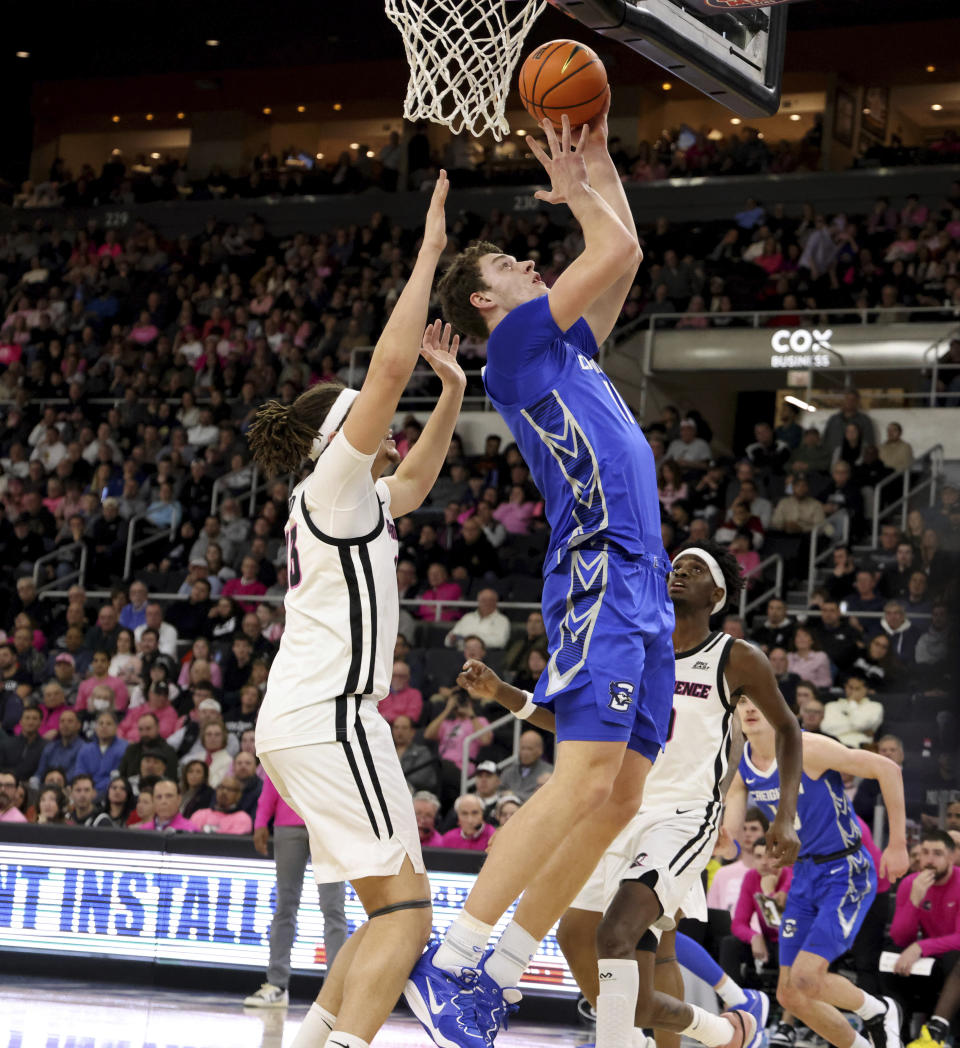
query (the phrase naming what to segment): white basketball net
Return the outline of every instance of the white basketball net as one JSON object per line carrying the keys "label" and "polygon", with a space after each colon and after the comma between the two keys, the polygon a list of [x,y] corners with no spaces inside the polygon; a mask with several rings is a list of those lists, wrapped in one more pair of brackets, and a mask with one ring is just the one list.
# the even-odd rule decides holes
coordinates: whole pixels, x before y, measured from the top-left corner
{"label": "white basketball net", "polygon": [[411,72],[404,105],[404,118],[413,121],[426,119],[445,125],[456,135],[465,130],[478,137],[489,130],[498,142],[510,129],[504,113],[512,75],[518,61],[525,36],[545,5],[545,0],[386,0],[386,14],[401,32]]}

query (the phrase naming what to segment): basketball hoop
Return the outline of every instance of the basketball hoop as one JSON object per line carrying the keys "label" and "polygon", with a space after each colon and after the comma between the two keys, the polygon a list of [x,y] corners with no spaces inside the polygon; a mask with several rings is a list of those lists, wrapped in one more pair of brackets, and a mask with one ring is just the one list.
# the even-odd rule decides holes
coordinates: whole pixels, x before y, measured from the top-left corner
{"label": "basketball hoop", "polygon": [[446,126],[456,135],[466,130],[478,137],[489,130],[498,141],[510,131],[504,112],[511,81],[527,33],[545,6],[545,0],[385,0],[386,14],[402,33],[410,74],[404,106],[404,117],[411,121],[427,119]]}

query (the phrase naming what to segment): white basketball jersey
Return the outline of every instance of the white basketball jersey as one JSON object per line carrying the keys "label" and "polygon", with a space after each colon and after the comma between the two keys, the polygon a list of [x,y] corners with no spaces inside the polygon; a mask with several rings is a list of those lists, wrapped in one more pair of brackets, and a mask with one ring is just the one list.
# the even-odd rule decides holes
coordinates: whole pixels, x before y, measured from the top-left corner
{"label": "white basketball jersey", "polygon": [[641,811],[721,801],[721,785],[729,765],[733,711],[725,679],[725,668],[734,639],[722,633],[714,632],[698,648],[676,655],[674,700],[667,742],[646,780]]}
{"label": "white basketball jersey", "polygon": [[277,655],[271,667],[266,694],[257,722],[257,750],[263,752],[317,742],[352,741],[360,701],[379,702],[389,691],[400,610],[396,580],[397,532],[389,514],[390,492],[385,482],[370,479],[369,497],[379,500],[379,520],[367,534],[353,538],[334,538],[323,533],[309,513],[303,490],[306,480],[294,489],[286,528],[289,588],[285,598],[286,623]]}

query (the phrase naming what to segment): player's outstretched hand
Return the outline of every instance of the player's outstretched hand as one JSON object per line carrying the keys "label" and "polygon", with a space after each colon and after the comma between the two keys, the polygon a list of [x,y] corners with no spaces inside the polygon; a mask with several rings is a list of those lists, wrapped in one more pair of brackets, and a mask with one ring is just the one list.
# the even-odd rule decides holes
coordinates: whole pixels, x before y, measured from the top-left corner
{"label": "player's outstretched hand", "polygon": [[796,860],[799,852],[800,842],[792,822],[786,818],[782,819],[778,816],[767,830],[767,854],[774,858],[779,867],[791,866]]}
{"label": "player's outstretched hand", "polygon": [[569,118],[563,113],[561,135],[559,141],[555,129],[550,119],[545,119],[542,124],[550,151],[549,156],[535,139],[529,139],[530,148],[551,179],[551,191],[537,190],[535,197],[548,203],[554,204],[565,203],[578,186],[589,185],[584,153],[590,139],[590,129],[586,123],[582,127],[574,150],[571,146],[571,134]]}
{"label": "player's outstretched hand", "polygon": [[466,690],[473,698],[483,701],[497,701],[498,690],[502,682],[498,675],[483,663],[478,660],[468,659],[457,679],[458,686]]}
{"label": "player's outstretched hand", "polygon": [[885,877],[892,882],[899,880],[909,869],[909,857],[905,842],[891,842],[882,853],[879,872],[881,877]]}
{"label": "player's outstretched hand", "polygon": [[457,356],[460,340],[458,335],[453,335],[450,323],[445,325],[438,319],[426,327],[422,340],[420,353],[440,379],[445,387],[451,385],[464,389],[466,385],[466,378]]}
{"label": "player's outstretched hand", "polygon": [[426,218],[422,246],[423,248],[440,255],[446,247],[447,240],[445,211],[444,207],[449,187],[449,183],[446,171],[441,169],[432,193],[431,199]]}

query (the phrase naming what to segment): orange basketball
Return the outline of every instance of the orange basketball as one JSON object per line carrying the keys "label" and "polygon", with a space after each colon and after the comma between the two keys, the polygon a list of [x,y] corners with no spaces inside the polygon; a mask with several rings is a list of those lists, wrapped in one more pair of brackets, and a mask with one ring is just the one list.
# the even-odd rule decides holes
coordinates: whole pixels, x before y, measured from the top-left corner
{"label": "orange basketball", "polygon": [[519,90],[524,107],[538,123],[547,117],[559,128],[564,112],[568,115],[571,126],[578,126],[588,121],[603,109],[608,84],[605,69],[597,54],[585,45],[572,40],[554,40],[539,47],[527,56],[519,75]]}

